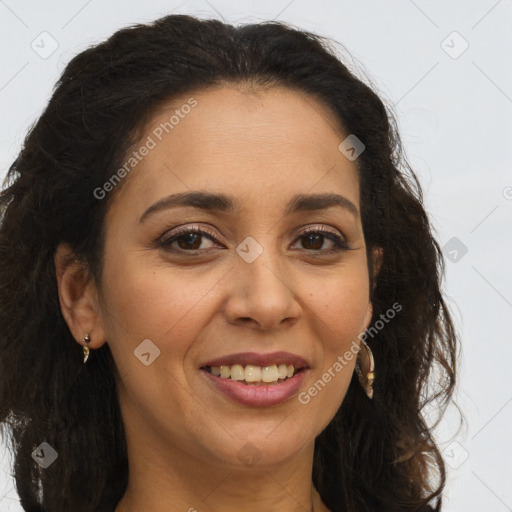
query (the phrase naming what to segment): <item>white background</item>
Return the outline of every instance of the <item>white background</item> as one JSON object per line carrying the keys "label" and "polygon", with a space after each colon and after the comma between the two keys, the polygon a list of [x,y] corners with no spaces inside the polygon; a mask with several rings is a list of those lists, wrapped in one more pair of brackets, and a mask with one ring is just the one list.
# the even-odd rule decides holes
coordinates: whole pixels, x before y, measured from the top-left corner
{"label": "white background", "polygon": [[[242,23],[277,19],[340,41],[365,69],[387,104],[394,106],[407,154],[423,185],[427,207],[442,247],[455,236],[468,250],[454,262],[447,259],[445,290],[462,339],[462,368],[456,398],[468,421],[456,436],[458,415],[452,406],[436,433],[449,465],[444,511],[512,511],[512,439],[508,432],[512,423],[512,270],[512,135],[511,0],[451,1],[403,0],[391,1],[277,0],[256,2],[219,0],[182,1],[130,0],[117,1],[83,0],[54,1],[0,0],[1,65],[0,70],[0,178],[4,175],[18,151],[28,127],[38,118],[62,69],[75,54],[129,24],[148,21],[173,12]],[[0,511],[9,512],[21,511],[9,472],[8,455],[0,449]],[[33,41],[41,47],[40,33],[47,31],[59,46],[49,58],[41,58],[31,47]],[[470,47],[458,55],[467,43]],[[44,48],[51,48],[48,38]]]}

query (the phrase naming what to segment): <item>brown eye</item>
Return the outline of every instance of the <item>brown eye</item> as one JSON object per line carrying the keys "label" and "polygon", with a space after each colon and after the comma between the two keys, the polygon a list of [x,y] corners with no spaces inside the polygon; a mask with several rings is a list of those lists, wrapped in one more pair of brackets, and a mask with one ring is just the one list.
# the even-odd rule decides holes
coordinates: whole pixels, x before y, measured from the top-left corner
{"label": "brown eye", "polygon": [[195,250],[200,248],[202,235],[194,232],[190,232],[190,233],[176,237],[175,240],[180,248],[181,249],[191,249]]}
{"label": "brown eye", "polygon": [[[203,229],[186,227],[177,231],[172,231],[162,236],[159,240],[159,246],[169,251],[184,252],[189,252],[209,249],[210,247],[200,249],[204,237],[213,242],[215,242],[214,235]],[[178,248],[176,249],[172,247],[175,241]]]}
{"label": "brown eye", "polygon": [[[348,249],[348,245],[344,238],[330,231],[316,228],[301,232],[298,240],[302,240],[302,248],[307,251],[318,252],[322,254],[328,254]],[[326,250],[321,250],[326,238],[334,243],[334,248]]]}
{"label": "brown eye", "polygon": [[[318,250],[322,248],[324,241],[324,235],[316,233],[312,234],[304,235],[301,237],[303,241],[302,244],[305,249],[314,249]],[[306,245],[311,245],[307,248]]]}

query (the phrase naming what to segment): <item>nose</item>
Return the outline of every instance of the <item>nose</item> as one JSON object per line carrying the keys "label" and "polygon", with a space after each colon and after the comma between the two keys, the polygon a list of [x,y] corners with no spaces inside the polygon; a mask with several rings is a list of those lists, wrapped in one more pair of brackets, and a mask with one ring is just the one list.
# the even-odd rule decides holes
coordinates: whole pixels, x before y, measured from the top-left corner
{"label": "nose", "polygon": [[229,323],[234,324],[249,325],[259,330],[275,330],[285,325],[290,326],[297,322],[301,309],[297,295],[297,279],[292,276],[291,269],[286,267],[283,256],[266,249],[254,260],[250,263],[242,257],[237,257],[234,268],[230,273],[231,282],[225,307],[225,314]]}

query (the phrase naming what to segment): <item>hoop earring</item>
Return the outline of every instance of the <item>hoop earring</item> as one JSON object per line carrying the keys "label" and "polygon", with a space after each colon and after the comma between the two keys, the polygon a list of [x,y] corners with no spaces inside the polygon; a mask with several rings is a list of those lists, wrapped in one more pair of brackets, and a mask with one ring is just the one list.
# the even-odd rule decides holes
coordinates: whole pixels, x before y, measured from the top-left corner
{"label": "hoop earring", "polygon": [[[83,361],[84,365],[87,361],[89,357],[90,351],[89,347],[85,346],[83,348],[83,353],[84,357]],[[90,334],[86,334],[83,339],[84,344],[85,343],[89,343],[91,341],[89,335]]]}
{"label": "hoop earring", "polygon": [[[361,364],[359,360],[361,350],[360,348],[356,362],[355,369],[362,387],[369,399],[373,399],[373,383],[375,376],[374,372],[375,368],[373,353],[368,345],[364,340],[360,340],[362,344],[365,348],[367,353],[367,357],[366,358],[367,364],[363,365],[364,369],[362,372],[361,368]],[[363,375],[363,371],[365,372],[365,376]]]}

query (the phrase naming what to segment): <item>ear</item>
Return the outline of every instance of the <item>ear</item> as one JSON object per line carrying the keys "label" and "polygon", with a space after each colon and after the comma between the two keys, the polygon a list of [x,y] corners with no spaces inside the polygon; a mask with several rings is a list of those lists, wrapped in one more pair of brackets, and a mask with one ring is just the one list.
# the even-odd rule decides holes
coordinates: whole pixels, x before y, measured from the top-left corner
{"label": "ear", "polygon": [[384,249],[381,247],[374,247],[372,250],[371,259],[372,259],[367,269],[371,271],[372,277],[372,285],[371,292],[373,293],[381,267],[382,267],[382,261],[384,253]]}
{"label": "ear", "polygon": [[381,247],[374,247],[372,250],[372,266],[374,283],[376,280],[381,268],[383,259],[383,248]]}
{"label": "ear", "polygon": [[[97,349],[106,342],[101,318],[96,285],[88,268],[76,255],[68,244],[59,244],[54,257],[59,298],[62,314],[75,340],[82,345]],[[83,338],[88,333],[91,340],[89,343],[84,343]]]}

